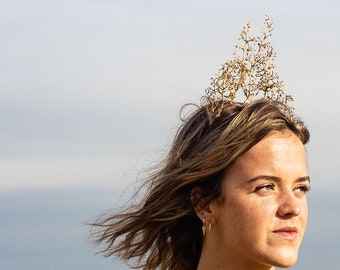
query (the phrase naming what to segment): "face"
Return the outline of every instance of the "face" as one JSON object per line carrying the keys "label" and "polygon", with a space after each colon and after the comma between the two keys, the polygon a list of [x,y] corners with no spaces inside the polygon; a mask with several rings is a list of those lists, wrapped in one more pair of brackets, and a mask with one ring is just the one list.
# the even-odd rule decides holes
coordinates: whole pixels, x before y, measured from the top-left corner
{"label": "face", "polygon": [[217,245],[221,253],[221,260],[238,262],[248,264],[249,269],[256,269],[255,265],[259,266],[263,265],[283,267],[288,267],[296,263],[299,248],[307,222],[308,214],[306,194],[309,188],[309,179],[307,170],[305,148],[296,135],[288,131],[273,134],[265,138],[238,159],[225,176],[222,189],[223,197],[223,203],[215,202],[211,204],[212,228],[210,239],[212,246]]}

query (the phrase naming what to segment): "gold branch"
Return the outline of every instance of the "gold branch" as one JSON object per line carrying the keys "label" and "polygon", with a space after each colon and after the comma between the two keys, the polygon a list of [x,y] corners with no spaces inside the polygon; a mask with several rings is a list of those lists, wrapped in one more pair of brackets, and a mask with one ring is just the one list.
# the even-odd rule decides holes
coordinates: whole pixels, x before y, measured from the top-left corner
{"label": "gold branch", "polygon": [[235,50],[231,59],[226,61],[221,67],[215,77],[211,79],[211,83],[210,87],[206,89],[206,95],[211,103],[213,112],[218,116],[223,108],[225,101],[235,101],[238,91],[242,90],[244,97],[244,103],[248,103],[256,99],[267,99],[281,102],[287,108],[291,110],[288,106],[288,102],[293,101],[292,97],[284,92],[284,85],[275,71],[274,60],[276,55],[269,40],[272,34],[273,28],[273,21],[267,16],[264,23],[265,26],[262,32],[262,37],[250,35],[251,24],[249,22],[243,29],[238,40],[240,43],[235,46]]}

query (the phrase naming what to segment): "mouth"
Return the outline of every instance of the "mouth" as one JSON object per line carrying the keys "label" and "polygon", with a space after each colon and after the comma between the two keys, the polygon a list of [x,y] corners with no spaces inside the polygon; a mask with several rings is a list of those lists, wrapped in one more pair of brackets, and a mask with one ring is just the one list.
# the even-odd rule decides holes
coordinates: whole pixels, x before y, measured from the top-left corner
{"label": "mouth", "polygon": [[278,236],[288,240],[293,241],[297,239],[298,235],[298,229],[295,227],[284,227],[277,230],[274,230],[273,233]]}

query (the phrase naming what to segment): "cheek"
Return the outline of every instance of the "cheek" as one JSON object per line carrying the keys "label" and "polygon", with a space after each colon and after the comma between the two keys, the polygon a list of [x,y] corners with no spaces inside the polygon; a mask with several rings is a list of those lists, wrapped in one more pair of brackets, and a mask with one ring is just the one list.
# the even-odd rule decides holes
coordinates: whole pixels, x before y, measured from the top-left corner
{"label": "cheek", "polygon": [[248,231],[250,227],[254,231],[254,229],[259,228],[268,227],[272,222],[275,217],[276,209],[276,205],[273,201],[269,200],[240,200],[236,196],[227,203],[225,213],[229,213],[229,216],[225,218],[226,222],[229,220],[230,224],[232,224],[233,229],[239,230],[242,229]]}
{"label": "cheek", "polygon": [[305,227],[306,227],[308,220],[308,205],[307,200],[302,204],[301,208],[301,212],[300,217],[301,222],[304,226]]}
{"label": "cheek", "polygon": [[255,245],[263,240],[268,231],[272,226],[273,221],[275,217],[275,210],[271,203],[247,200],[248,201],[240,201],[236,200],[232,200],[222,208],[223,214],[217,225],[218,237],[230,245],[244,249],[246,249]]}
{"label": "cheek", "polygon": [[266,217],[270,217],[275,214],[277,207],[276,203],[269,197],[268,198],[256,199],[250,200],[252,199],[244,200],[243,200],[234,205],[235,209],[238,209],[239,213],[244,213],[244,215],[257,219],[262,219]]}

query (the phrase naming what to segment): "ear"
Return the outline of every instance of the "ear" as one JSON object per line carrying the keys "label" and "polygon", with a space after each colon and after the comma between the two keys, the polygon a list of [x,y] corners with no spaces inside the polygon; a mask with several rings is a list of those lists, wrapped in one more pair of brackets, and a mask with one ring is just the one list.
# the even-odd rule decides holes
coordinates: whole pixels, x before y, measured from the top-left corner
{"label": "ear", "polygon": [[203,220],[204,218],[210,222],[208,223],[215,223],[216,202],[212,200],[204,194],[203,188],[198,186],[193,188],[192,187],[190,199],[191,197],[191,202],[199,219]]}

